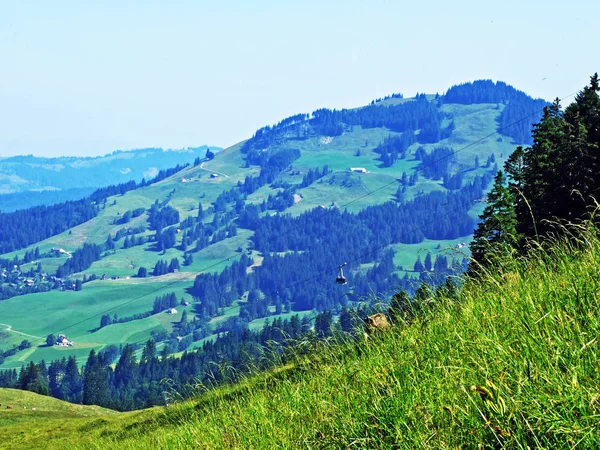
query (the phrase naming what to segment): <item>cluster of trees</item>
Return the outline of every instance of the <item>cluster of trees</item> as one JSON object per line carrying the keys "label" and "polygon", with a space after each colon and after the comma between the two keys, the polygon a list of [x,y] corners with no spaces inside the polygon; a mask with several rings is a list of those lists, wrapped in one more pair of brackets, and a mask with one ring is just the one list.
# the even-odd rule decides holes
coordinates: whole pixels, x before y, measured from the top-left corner
{"label": "cluster of trees", "polygon": [[309,117],[309,114],[298,114],[284,119],[275,125],[263,127],[256,131],[252,138],[245,142],[242,148],[242,153],[248,153],[251,148],[260,149],[264,149],[280,142],[285,138],[295,137],[299,139],[305,137],[305,132],[306,128],[305,124]]}
{"label": "cluster of trees", "polygon": [[385,140],[374,149],[374,152],[379,153],[381,156],[382,163],[384,167],[389,167],[395,164],[398,159],[403,159],[405,158],[408,147],[413,144],[416,140],[413,130],[407,130],[399,136],[390,136],[384,139]]}
{"label": "cluster of trees", "polygon": [[6,253],[23,248],[57,234],[94,218],[98,212],[97,206],[89,199],[65,202],[49,206],[38,206],[28,209],[7,213],[0,213],[0,228],[2,232],[0,236],[0,253]]}
{"label": "cluster of trees", "polygon": [[175,308],[178,304],[178,300],[176,295],[173,291],[172,293],[162,295],[155,298],[153,305],[152,314],[157,314],[166,310],[170,308]]}
{"label": "cluster of trees", "polygon": [[451,87],[440,100],[445,103],[473,104],[480,103],[496,103],[505,105],[499,117],[498,131],[513,138],[516,143],[531,145],[532,141],[531,129],[533,124],[540,120],[542,110],[547,104],[546,100],[532,98],[523,92],[505,83],[499,81],[495,83],[490,80],[479,80],[471,83],[466,83]]}
{"label": "cluster of trees", "polygon": [[128,210],[123,214],[121,218],[116,221],[117,224],[126,224],[133,218],[139,217],[140,216],[145,212],[145,208],[137,208],[133,210]]}
{"label": "cluster of trees", "polygon": [[118,242],[122,237],[129,235],[133,235],[137,234],[142,233],[146,231],[146,227],[142,225],[137,227],[122,228],[117,231],[112,239],[114,242]]}
{"label": "cluster of trees", "polygon": [[163,230],[159,229],[156,233],[154,237],[156,243],[155,247],[157,251],[164,251],[173,247],[176,245],[176,239],[177,231],[175,227],[171,227]]}
{"label": "cluster of trees", "polygon": [[148,221],[150,229],[159,231],[166,227],[176,224],[180,221],[179,211],[168,204],[162,207],[159,204],[157,199],[152,205],[148,213]]}
{"label": "cluster of trees", "polygon": [[316,134],[331,136],[337,136],[342,133],[344,125],[351,126],[360,126],[367,128],[385,127],[392,131],[401,132],[408,130],[415,130],[427,128],[433,130],[442,130],[441,121],[443,117],[434,103],[430,102],[423,96],[414,101],[383,107],[376,105],[370,105],[362,108],[349,110],[338,110],[320,109],[313,112],[310,121],[311,126]]}
{"label": "cluster of trees", "polygon": [[92,263],[99,260],[103,251],[103,247],[92,243],[85,243],[82,247],[74,251],[69,259],[61,266],[57,269],[56,276],[59,278],[65,278],[71,274],[80,272],[90,267]]}
{"label": "cluster of trees", "polygon": [[299,186],[300,188],[304,188],[309,186],[318,180],[325,176],[331,172],[328,166],[326,165],[321,169],[317,168],[313,169],[309,169],[307,173],[303,177],[302,181]]}
{"label": "cluster of trees", "polygon": [[[152,273],[153,276],[159,276],[164,275],[168,273],[174,273],[175,271],[180,269],[180,264],[178,258],[172,258],[170,262],[167,262],[167,260],[160,260],[156,263]],[[138,276],[140,276],[139,271],[138,272]]]}
{"label": "cluster of trees", "polygon": [[[268,156],[264,150],[278,145],[294,136],[299,139],[305,139],[313,135],[340,136],[346,127],[359,126],[366,128],[385,127],[392,131],[406,134],[405,140],[415,139],[415,130],[421,130],[416,139],[423,143],[434,143],[450,135],[454,127],[453,121],[446,129],[442,127],[443,116],[440,112],[436,103],[428,101],[424,94],[417,97],[416,101],[383,107],[378,105],[374,102],[370,105],[362,108],[349,110],[345,109],[341,110],[320,109],[315,111],[310,115],[300,114],[284,120],[277,126],[260,128],[252,138],[245,142],[241,152],[248,154],[248,163],[261,165]],[[382,152],[382,159],[384,154],[391,154],[388,152]]]}
{"label": "cluster of trees", "polygon": [[140,313],[132,315],[133,316],[119,317],[114,313],[112,317],[108,314],[102,314],[100,321],[99,329],[112,324],[125,323],[137,320],[140,320],[148,317],[153,314],[150,312],[143,312],[145,313]]}
{"label": "cluster of trees", "polygon": [[40,258],[40,254],[39,247],[36,247],[34,250],[26,251],[22,259],[21,259],[16,255],[11,259],[4,258],[0,258],[0,269],[12,270],[16,267],[18,269],[20,265],[29,263]]}
{"label": "cluster of trees", "polygon": [[451,165],[456,162],[455,152],[449,147],[435,147],[429,154],[423,147],[419,147],[415,153],[415,159],[422,161],[422,163],[419,168],[425,177],[435,180],[443,179],[444,177],[448,176]]}
{"label": "cluster of trees", "polygon": [[600,87],[598,75],[594,74],[590,82],[576,97],[575,101],[562,111],[558,100],[544,109],[543,117],[533,128],[533,144],[527,148],[519,147],[511,154],[504,167],[504,172],[498,172],[472,243],[471,248],[475,263],[471,270],[476,273],[478,268],[490,264],[496,256],[526,249],[528,240],[546,237],[551,233],[560,233],[557,222],[577,223],[590,218],[590,212],[595,210],[600,194]]}
{"label": "cluster of trees", "polygon": [[393,93],[395,94],[388,95],[381,98],[379,98],[372,100],[370,104],[373,105],[380,102],[391,99],[404,99],[403,94],[399,93]]}
{"label": "cluster of trees", "polygon": [[131,247],[136,246],[142,245],[147,242],[147,239],[143,236],[126,236],[123,243],[123,249],[127,249]]}

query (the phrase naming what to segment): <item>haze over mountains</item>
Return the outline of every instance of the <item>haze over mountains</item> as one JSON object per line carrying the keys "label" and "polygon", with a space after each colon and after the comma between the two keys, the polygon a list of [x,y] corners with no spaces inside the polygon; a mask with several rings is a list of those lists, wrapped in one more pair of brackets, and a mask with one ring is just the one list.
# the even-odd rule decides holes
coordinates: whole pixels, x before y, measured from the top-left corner
{"label": "haze over mountains", "polygon": [[214,152],[221,151],[218,147],[199,146],[175,150],[166,150],[158,148],[150,148],[125,151],[115,151],[107,155],[95,157],[38,157],[30,155],[9,157],[0,159],[0,211],[11,211],[38,205],[55,203],[82,198],[90,194],[97,188],[132,180],[138,181],[155,177],[159,171],[181,164],[191,163],[198,157],[203,158],[209,148]]}

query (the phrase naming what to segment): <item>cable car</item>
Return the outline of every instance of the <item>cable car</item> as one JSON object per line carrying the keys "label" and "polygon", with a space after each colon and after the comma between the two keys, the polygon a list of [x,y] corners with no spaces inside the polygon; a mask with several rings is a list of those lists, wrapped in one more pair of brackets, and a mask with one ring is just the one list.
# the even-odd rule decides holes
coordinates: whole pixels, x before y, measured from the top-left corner
{"label": "cable car", "polygon": [[348,284],[347,283],[347,281],[343,273],[343,269],[342,269],[345,264],[341,264],[343,265],[339,265],[338,270],[338,274],[336,278],[336,283],[342,285]]}

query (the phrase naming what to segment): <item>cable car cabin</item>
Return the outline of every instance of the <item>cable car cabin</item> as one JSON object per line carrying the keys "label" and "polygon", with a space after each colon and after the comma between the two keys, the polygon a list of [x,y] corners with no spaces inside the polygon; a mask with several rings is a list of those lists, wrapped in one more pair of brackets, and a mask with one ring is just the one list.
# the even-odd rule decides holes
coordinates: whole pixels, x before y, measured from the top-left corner
{"label": "cable car cabin", "polygon": [[347,281],[343,273],[343,268],[342,270],[343,265],[340,265],[338,269],[338,274],[336,278],[336,283],[342,285],[348,284],[347,283]]}

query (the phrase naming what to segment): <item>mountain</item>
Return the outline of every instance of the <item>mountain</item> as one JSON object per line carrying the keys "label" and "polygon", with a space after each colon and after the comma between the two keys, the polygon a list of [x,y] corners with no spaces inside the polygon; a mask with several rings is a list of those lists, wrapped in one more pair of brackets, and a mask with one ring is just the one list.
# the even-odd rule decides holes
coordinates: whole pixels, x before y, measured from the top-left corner
{"label": "mountain", "polygon": [[541,250],[523,260],[508,259],[481,279],[468,282],[454,296],[438,292],[418,316],[368,338],[334,345],[308,340],[303,343],[304,352],[288,359],[286,364],[265,373],[253,373],[236,384],[218,387],[207,392],[202,385],[168,408],[154,408],[132,413],[119,413],[53,401],[52,407],[42,408],[48,397],[0,389],[0,440],[4,448],[225,448],[540,448],[599,448],[600,440],[598,418],[598,349],[595,337],[600,326],[599,295],[580,296],[598,281],[600,241],[596,228],[585,233],[586,247],[574,249],[571,242],[556,240],[548,253]]}
{"label": "mountain", "polygon": [[[350,111],[321,109],[309,114],[299,114],[258,130],[250,139],[149,184],[110,188],[79,203],[1,215],[2,230],[0,248],[17,249],[1,255],[0,369],[18,369],[25,363],[76,356],[81,366],[92,350],[102,353],[102,361],[117,362],[122,344],[133,344],[136,358],[142,355],[144,342],[153,337],[158,351],[179,356],[201,349],[191,371],[180,370],[183,384],[187,375],[207,371],[221,354],[238,361],[241,341],[255,353],[280,330],[292,333],[311,327],[315,320],[328,321],[327,311],[338,317],[345,308],[376,305],[400,289],[413,294],[423,281],[435,286],[466,268],[470,240],[494,175],[515,148],[531,139],[513,131],[515,126],[528,128],[541,117],[543,103],[505,84],[484,80],[452,88],[444,95],[419,95],[409,99],[397,94]],[[131,410],[146,400],[134,399],[119,402],[118,408]],[[48,345],[62,334],[74,345]],[[340,264],[348,284],[335,284]],[[152,402],[165,401],[157,393]]]}
{"label": "mountain", "polygon": [[82,198],[90,194],[97,188],[126,182],[132,180],[138,181],[153,178],[161,170],[180,164],[191,163],[197,158],[203,158],[208,148],[215,153],[222,149],[216,147],[201,146],[193,148],[190,147],[178,150],[165,150],[158,148],[139,149],[127,151],[117,151],[103,156],[93,157],[65,157],[47,158],[28,155],[0,159],[0,211],[12,211],[38,205],[55,203]]}

